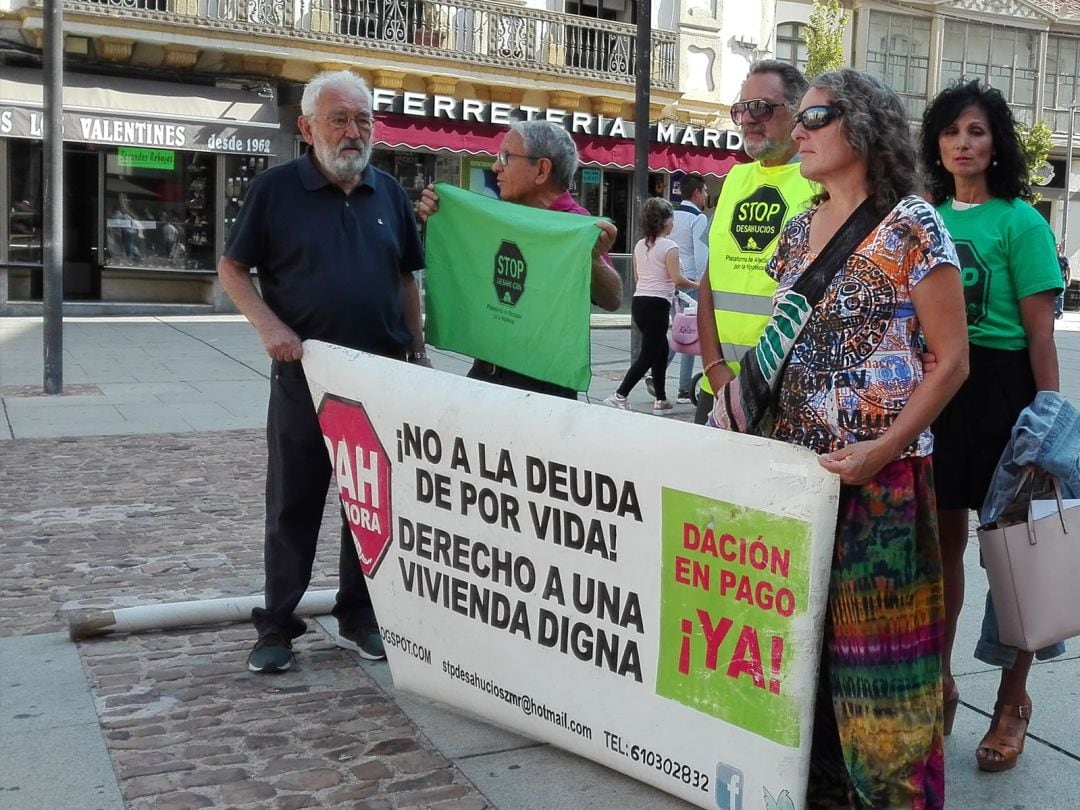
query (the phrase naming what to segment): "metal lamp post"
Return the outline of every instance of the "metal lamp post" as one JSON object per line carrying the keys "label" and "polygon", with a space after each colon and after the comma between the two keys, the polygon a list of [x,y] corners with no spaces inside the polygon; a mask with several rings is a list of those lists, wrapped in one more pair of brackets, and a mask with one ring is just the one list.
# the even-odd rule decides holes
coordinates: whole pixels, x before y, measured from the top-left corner
{"label": "metal lamp post", "polygon": [[46,0],[45,7],[44,83],[43,92],[45,119],[44,141],[46,162],[43,187],[44,230],[43,273],[43,387],[46,394],[61,395],[63,386],[62,339],[63,305],[63,144],[62,121],[63,61],[63,13],[62,0]]}
{"label": "metal lamp post", "polygon": [[634,244],[641,235],[640,216],[642,205],[649,196],[649,120],[651,89],[651,10],[652,0],[637,0],[637,24],[635,46],[635,160],[633,180],[633,209],[631,213],[631,231],[625,243],[632,253]]}
{"label": "metal lamp post", "polygon": [[1061,241],[1063,254],[1069,256],[1067,241],[1069,222],[1073,152],[1075,111],[1080,109],[1080,105],[1071,105],[1068,109],[1068,127],[1066,163],[1064,183],[1064,190],[1065,194],[1062,215]]}

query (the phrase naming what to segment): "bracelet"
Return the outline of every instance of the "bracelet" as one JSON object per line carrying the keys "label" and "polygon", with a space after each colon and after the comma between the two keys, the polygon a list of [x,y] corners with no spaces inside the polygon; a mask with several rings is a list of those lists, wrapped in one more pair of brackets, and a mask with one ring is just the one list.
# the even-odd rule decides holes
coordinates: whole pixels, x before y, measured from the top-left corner
{"label": "bracelet", "polygon": [[703,370],[703,374],[707,375],[710,370],[716,366],[721,364],[725,362],[723,358],[712,361],[704,366]]}

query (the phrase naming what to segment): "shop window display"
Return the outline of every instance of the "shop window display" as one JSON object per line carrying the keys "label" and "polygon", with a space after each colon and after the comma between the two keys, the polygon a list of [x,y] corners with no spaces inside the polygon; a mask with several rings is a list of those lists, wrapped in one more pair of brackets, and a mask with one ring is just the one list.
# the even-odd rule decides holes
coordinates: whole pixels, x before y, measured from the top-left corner
{"label": "shop window display", "polygon": [[435,179],[435,155],[416,152],[391,151],[380,150],[373,153],[371,161],[372,165],[392,175],[403,187],[413,202],[417,201],[424,187]]}
{"label": "shop window display", "polygon": [[7,259],[11,262],[40,264],[43,260],[42,247],[43,227],[42,204],[42,148],[40,142],[13,140],[8,141],[9,157],[8,198],[10,202],[9,215],[9,242]]}
{"label": "shop window display", "polygon": [[120,147],[106,155],[105,198],[105,266],[159,269],[211,269],[215,266],[214,245],[215,224],[214,205],[215,176],[213,156],[167,150]]}
{"label": "shop window display", "polygon": [[245,197],[250,182],[267,168],[267,157],[231,155],[225,159],[225,173],[224,235],[227,240],[230,231],[237,218]]}

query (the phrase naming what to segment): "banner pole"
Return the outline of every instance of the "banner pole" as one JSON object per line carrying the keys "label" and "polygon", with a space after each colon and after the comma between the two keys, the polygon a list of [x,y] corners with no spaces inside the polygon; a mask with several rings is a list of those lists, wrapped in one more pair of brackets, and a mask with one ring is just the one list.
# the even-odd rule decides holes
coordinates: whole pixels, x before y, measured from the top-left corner
{"label": "banner pole", "polygon": [[[72,641],[115,633],[148,631],[250,620],[251,609],[266,605],[262,593],[243,597],[230,597],[186,602],[155,604],[110,610],[80,610],[69,614],[69,635]],[[336,589],[311,590],[305,594],[295,611],[297,615],[317,616],[330,613],[334,605]]]}

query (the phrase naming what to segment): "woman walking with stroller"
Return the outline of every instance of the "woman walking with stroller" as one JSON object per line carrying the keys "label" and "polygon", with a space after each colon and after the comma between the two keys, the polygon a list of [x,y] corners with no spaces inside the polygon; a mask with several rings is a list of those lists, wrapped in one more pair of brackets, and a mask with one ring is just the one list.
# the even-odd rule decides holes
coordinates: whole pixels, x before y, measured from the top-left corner
{"label": "woman walking with stroller", "polygon": [[635,282],[631,311],[633,321],[642,333],[640,350],[616,392],[604,400],[605,404],[625,410],[632,410],[627,396],[651,368],[655,394],[653,414],[666,415],[674,408],[666,398],[665,379],[669,348],[666,336],[672,301],[676,288],[689,289],[698,286],[681,273],[678,245],[668,237],[674,225],[674,212],[670,203],[661,198],[651,198],[644,203],[641,214],[641,225],[644,236],[635,246],[632,259]]}

